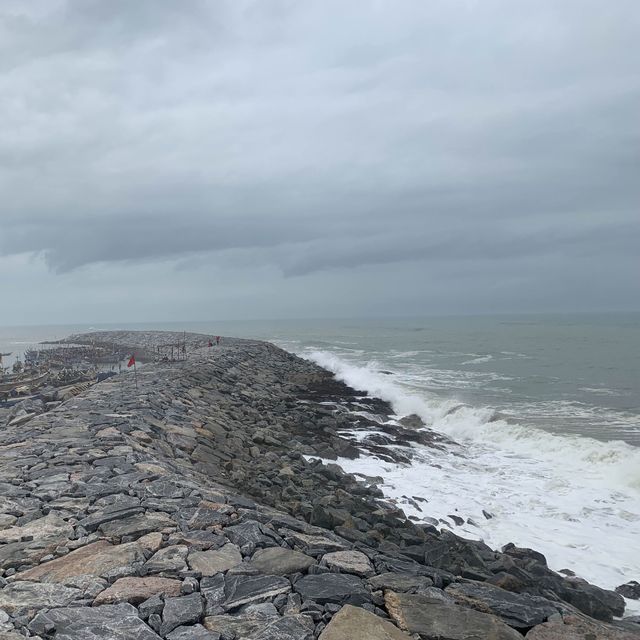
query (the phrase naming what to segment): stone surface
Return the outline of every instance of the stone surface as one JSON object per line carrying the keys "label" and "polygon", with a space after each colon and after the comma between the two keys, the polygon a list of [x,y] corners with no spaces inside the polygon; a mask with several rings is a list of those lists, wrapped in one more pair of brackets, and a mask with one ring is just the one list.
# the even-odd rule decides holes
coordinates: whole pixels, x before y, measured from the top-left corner
{"label": "stone surface", "polygon": [[189,566],[192,570],[200,572],[204,576],[212,576],[218,573],[226,571],[238,565],[242,562],[242,556],[239,547],[230,543],[217,550],[199,551],[192,551],[189,555],[187,560]]}
{"label": "stone surface", "polygon": [[265,575],[251,576],[235,575],[226,577],[225,593],[226,597],[223,605],[224,609],[228,611],[249,603],[260,602],[273,598],[280,594],[287,593],[292,588],[290,583],[285,577]]}
{"label": "stone surface", "polygon": [[627,598],[632,599],[640,600],[640,584],[636,581],[630,581],[622,585],[616,587],[615,592]]}
{"label": "stone surface", "polygon": [[545,622],[550,617],[559,613],[558,607],[545,598],[524,594],[516,594],[491,585],[479,583],[456,583],[447,587],[445,592],[454,599],[456,603],[468,606],[485,613],[491,613],[499,617],[509,626],[520,629],[527,629]]}
{"label": "stone surface", "polygon": [[0,608],[9,613],[13,613],[23,610],[39,610],[54,607],[64,607],[81,598],[83,593],[80,589],[45,583],[27,582],[20,581],[9,584],[0,590]]}
{"label": "stone surface", "polygon": [[193,624],[199,622],[204,613],[203,601],[200,593],[196,593],[186,596],[165,598],[165,603],[162,614],[162,623],[160,631],[160,635],[164,636],[179,626]]}
{"label": "stone surface", "polygon": [[339,570],[340,572],[353,574],[363,577],[369,577],[375,573],[372,565],[368,558],[364,553],[357,551],[336,551],[324,555],[322,559],[329,567]]}
{"label": "stone surface", "polygon": [[409,636],[389,621],[383,619],[364,609],[345,604],[333,617],[320,636],[320,640],[411,640]]}
{"label": "stone surface", "polygon": [[220,634],[208,630],[200,624],[189,626],[181,626],[172,631],[166,636],[167,640],[220,640]]}
{"label": "stone surface", "polygon": [[409,633],[417,633],[428,639],[447,640],[522,640],[522,635],[493,616],[456,605],[448,605],[421,595],[403,594],[387,591],[385,595],[385,606],[393,621],[403,630]]}
{"label": "stone surface", "polygon": [[302,615],[293,615],[275,619],[266,622],[261,630],[253,636],[253,640],[313,640],[314,636],[314,625],[310,618]]}
{"label": "stone surface", "polygon": [[117,545],[111,545],[108,541],[102,540],[73,551],[63,557],[56,559],[25,572],[20,576],[26,580],[38,580],[46,582],[64,582],[68,577],[87,574],[98,576],[102,576],[119,567],[125,567],[137,563],[144,563],[146,559],[145,552],[156,549],[162,540],[162,536],[158,539],[156,534],[151,534],[134,542]]}
{"label": "stone surface", "polygon": [[172,545],[159,550],[145,563],[144,568],[150,573],[156,573],[175,574],[187,569],[186,558],[190,549],[185,545]]}
{"label": "stone surface", "polygon": [[583,617],[569,615],[563,616],[564,620],[544,623],[533,628],[526,635],[526,640],[638,640],[640,636],[640,631],[631,631],[615,627],[608,624],[588,620]]}
{"label": "stone surface", "polygon": [[207,630],[220,634],[223,638],[244,639],[251,639],[264,628],[264,620],[262,620],[243,615],[233,615],[224,614],[205,617],[203,624]]}
{"label": "stone surface", "polygon": [[126,518],[112,521],[101,524],[99,528],[102,533],[107,536],[113,538],[121,538],[125,536],[133,536],[137,537],[166,528],[175,528],[176,524],[168,515],[161,513],[149,513],[131,516]]}
{"label": "stone surface", "polygon": [[296,551],[279,547],[271,547],[263,549],[258,549],[254,554],[249,564],[263,574],[282,575],[293,574],[299,572],[304,573],[311,565],[315,564],[315,559],[303,553]]}
{"label": "stone surface", "polygon": [[300,578],[294,585],[294,590],[302,596],[303,600],[312,600],[320,604],[334,603],[339,604],[351,604],[358,605],[370,601],[370,595],[365,588],[362,580],[352,575],[328,573],[317,575],[310,575]]}
{"label": "stone surface", "polygon": [[62,608],[40,613],[34,619],[28,627],[31,631],[38,634],[55,631],[55,640],[159,640],[159,636],[155,633],[138,617],[136,609],[131,604],[118,604],[91,608],[83,607]]}
{"label": "stone surface", "polygon": [[372,577],[367,582],[373,590],[381,589],[389,589],[398,592],[409,592],[413,593],[419,590],[423,590],[429,588],[433,583],[431,579],[425,576],[412,575],[408,574],[402,574],[386,572]]}
{"label": "stone surface", "polygon": [[95,606],[105,604],[114,604],[122,602],[128,602],[134,604],[138,604],[155,595],[176,596],[180,594],[181,582],[178,580],[159,577],[126,577],[116,580],[114,584],[100,593],[96,598],[93,604]]}

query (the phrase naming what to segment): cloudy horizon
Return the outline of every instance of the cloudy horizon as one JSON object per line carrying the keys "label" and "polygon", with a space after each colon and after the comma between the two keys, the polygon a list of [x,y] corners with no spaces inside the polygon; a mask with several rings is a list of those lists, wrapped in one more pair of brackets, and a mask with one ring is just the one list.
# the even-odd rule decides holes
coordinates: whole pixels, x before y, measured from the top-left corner
{"label": "cloudy horizon", "polygon": [[34,1],[5,0],[0,8],[0,283],[2,325],[282,318],[640,310],[640,119],[640,72],[632,54],[640,33],[640,9],[636,2],[472,0],[394,3],[378,0],[362,3],[269,1]]}

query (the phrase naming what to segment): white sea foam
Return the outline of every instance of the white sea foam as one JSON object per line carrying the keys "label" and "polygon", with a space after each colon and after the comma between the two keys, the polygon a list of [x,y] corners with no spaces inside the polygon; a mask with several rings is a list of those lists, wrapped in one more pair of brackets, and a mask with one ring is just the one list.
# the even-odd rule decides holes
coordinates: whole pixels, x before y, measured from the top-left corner
{"label": "white sea foam", "polygon": [[[603,587],[612,588],[630,579],[640,579],[640,556],[636,553],[640,536],[640,450],[623,442],[601,442],[587,437],[558,435],[522,424],[515,424],[496,418],[493,409],[467,406],[450,397],[443,399],[427,392],[428,384],[421,388],[415,372],[408,384],[403,384],[403,375],[387,376],[378,373],[380,362],[361,366],[325,351],[312,351],[303,355],[334,372],[340,380],[390,402],[399,415],[417,413],[433,429],[447,435],[460,444],[450,455],[437,450],[418,448],[415,463],[410,466],[393,464],[370,457],[340,461],[347,471],[384,476],[386,495],[398,501],[408,515],[446,519],[449,514],[459,515],[474,522],[455,529],[463,535],[480,538],[495,547],[511,542],[538,549],[547,555],[550,566],[556,569],[568,568]],[[428,504],[419,503],[422,512],[402,496],[418,496],[428,499]],[[483,509],[495,516],[490,519],[484,518]]]}
{"label": "white sea foam", "polygon": [[485,355],[483,355],[476,357],[464,362],[462,362],[462,365],[465,365],[483,363],[488,362],[493,359],[493,356],[489,354]]}

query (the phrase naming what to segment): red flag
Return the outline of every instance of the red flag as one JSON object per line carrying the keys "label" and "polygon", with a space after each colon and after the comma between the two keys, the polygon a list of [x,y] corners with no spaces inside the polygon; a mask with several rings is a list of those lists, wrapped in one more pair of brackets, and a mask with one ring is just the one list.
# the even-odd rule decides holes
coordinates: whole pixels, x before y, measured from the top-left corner
{"label": "red flag", "polygon": [[127,366],[128,368],[135,365],[135,354],[132,354],[127,364]]}

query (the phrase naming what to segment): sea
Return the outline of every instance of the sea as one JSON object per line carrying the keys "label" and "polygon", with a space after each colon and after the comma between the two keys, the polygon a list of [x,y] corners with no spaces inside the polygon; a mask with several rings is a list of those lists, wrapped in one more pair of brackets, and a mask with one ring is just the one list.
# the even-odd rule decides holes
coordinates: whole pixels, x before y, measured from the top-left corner
{"label": "sea", "polygon": [[[257,321],[0,328],[0,352],[11,352],[4,365],[38,341],[62,338],[74,332],[115,329],[172,329],[269,340],[332,371],[347,384],[390,402],[398,416],[417,413],[427,426],[454,441],[443,450],[414,446],[412,464],[394,464],[372,457],[338,461],[347,471],[383,477],[382,491],[410,516],[447,527],[464,537],[483,540],[495,549],[511,542],[543,552],[551,569],[570,571],[607,589],[640,578],[640,313],[613,314],[484,316],[332,320]],[[640,612],[640,602],[627,601],[627,612]],[[458,527],[451,515],[461,517],[465,523]]]}

